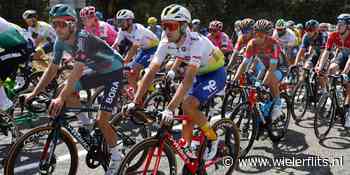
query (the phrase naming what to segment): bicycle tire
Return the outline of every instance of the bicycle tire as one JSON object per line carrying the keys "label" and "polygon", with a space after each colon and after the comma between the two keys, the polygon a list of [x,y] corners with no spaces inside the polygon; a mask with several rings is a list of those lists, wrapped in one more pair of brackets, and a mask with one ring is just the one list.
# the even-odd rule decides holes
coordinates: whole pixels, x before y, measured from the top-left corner
{"label": "bicycle tire", "polygon": [[[136,169],[140,167],[138,165],[129,167],[131,161],[137,156],[139,152],[144,151],[142,152],[147,152],[150,150],[154,150],[151,148],[158,148],[161,139],[153,137],[155,138],[149,138],[135,145],[128,153],[123,160],[119,169],[118,175],[124,175],[131,172],[136,170]],[[176,161],[174,153],[172,150],[171,146],[165,141],[163,150],[165,154],[165,156],[168,160],[169,166],[169,173],[166,174],[176,174]]]}
{"label": "bicycle tire", "polygon": [[[233,103],[234,101],[237,97],[237,91],[236,93],[235,89],[230,89],[225,95],[224,97],[222,106],[221,111],[221,118],[226,118],[226,115],[229,110],[229,108],[232,108],[232,111],[236,105],[237,106],[241,100],[242,96],[243,95],[239,95],[238,99],[239,97],[238,103],[235,104]],[[239,90],[238,92],[240,92]]]}
{"label": "bicycle tire", "polygon": [[[240,132],[240,145],[241,143],[240,152],[240,157],[242,158],[246,156],[252,147],[254,142],[256,139],[258,134],[259,128],[257,119],[258,113],[256,108],[252,111],[249,110],[248,103],[242,103],[237,106],[236,107],[230,117],[230,120],[234,121],[237,127],[239,128]],[[247,128],[242,128],[241,130],[241,127],[245,127],[246,126],[241,126],[242,123],[241,123],[244,118],[243,117],[247,118],[248,122],[244,124],[248,124],[248,127],[252,125],[251,132],[252,133],[248,133],[249,138],[248,143],[246,147],[242,148],[242,139],[245,137],[241,137],[241,135],[246,134],[242,132]],[[246,112],[242,115],[240,114],[241,110],[245,110],[243,111]],[[242,107],[246,107],[242,109],[241,109]],[[235,117],[238,116],[240,117]]]}
{"label": "bicycle tire", "polygon": [[[320,98],[319,102],[317,105],[317,109],[315,113],[314,122],[314,130],[316,137],[320,140],[322,140],[327,136],[331,129],[334,123],[336,114],[336,106],[334,102],[334,99],[328,94],[323,94]],[[325,132],[322,132],[318,123],[321,122],[321,117],[326,119],[329,118],[330,120],[327,125],[326,128]],[[327,105],[327,101],[329,97],[331,99],[331,103],[330,110],[324,111],[323,109],[324,105]],[[325,114],[328,116],[326,117],[322,117],[321,114]],[[325,102],[323,105],[322,102]]]}
{"label": "bicycle tire", "polygon": [[[5,174],[7,175],[11,175],[15,174],[14,171],[16,159],[20,150],[23,146],[27,144],[28,143],[24,143],[25,141],[31,137],[37,136],[34,134],[40,134],[40,132],[44,132],[46,131],[50,134],[55,128],[51,126],[46,126],[48,127],[42,127],[36,128],[23,135],[10,149],[8,159],[7,157],[5,168]],[[76,146],[74,141],[70,135],[64,130],[60,128],[60,135],[62,140],[66,145],[68,148],[70,156],[71,154],[71,159],[69,171],[68,175],[75,175],[77,171],[78,165],[78,155]]]}
{"label": "bicycle tire", "polygon": [[[295,122],[297,123],[301,121],[306,112],[309,107],[310,109],[310,104],[309,93],[310,89],[308,87],[307,82],[299,82],[295,88],[292,95],[291,110],[292,116]],[[305,92],[304,97],[305,99],[301,101],[305,101],[305,105],[302,107],[303,111],[302,110],[301,115],[297,115],[296,112],[297,109],[296,108],[297,104],[296,99],[298,91],[303,88],[305,88]]]}

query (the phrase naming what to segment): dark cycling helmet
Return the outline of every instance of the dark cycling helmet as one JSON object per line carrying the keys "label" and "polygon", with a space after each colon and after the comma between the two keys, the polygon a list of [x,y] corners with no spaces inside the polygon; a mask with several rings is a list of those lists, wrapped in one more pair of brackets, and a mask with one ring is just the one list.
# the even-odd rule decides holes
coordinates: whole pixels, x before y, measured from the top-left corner
{"label": "dark cycling helmet", "polygon": [[22,15],[22,17],[24,20],[35,17],[38,17],[38,15],[36,11],[34,10],[26,10]]}
{"label": "dark cycling helmet", "polygon": [[66,16],[71,17],[75,20],[77,19],[77,15],[74,9],[69,6],[70,5],[64,4],[58,4],[54,6],[53,6],[50,11],[49,14],[50,17],[62,17]]}
{"label": "dark cycling helmet", "polygon": [[308,21],[305,23],[305,30],[312,30],[320,28],[319,27],[319,22],[316,20],[312,19]]}
{"label": "dark cycling helmet", "polygon": [[266,34],[270,33],[273,27],[272,23],[269,21],[265,19],[261,19],[255,22],[257,23],[254,24],[254,28],[255,32],[259,32],[266,33]]}
{"label": "dark cycling helmet", "polygon": [[343,21],[347,24],[350,24],[350,14],[344,13],[342,14],[340,14],[337,18],[338,23],[339,21]]}
{"label": "dark cycling helmet", "polygon": [[253,29],[255,22],[255,20],[250,18],[246,18],[242,20],[239,24],[240,29],[243,30],[249,30]]}

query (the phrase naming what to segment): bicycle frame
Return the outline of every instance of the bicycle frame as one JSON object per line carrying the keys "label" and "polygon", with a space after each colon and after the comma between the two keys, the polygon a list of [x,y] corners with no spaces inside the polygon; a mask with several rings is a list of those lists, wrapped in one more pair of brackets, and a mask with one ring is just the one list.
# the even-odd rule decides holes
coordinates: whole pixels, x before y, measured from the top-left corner
{"label": "bicycle frame", "polygon": [[[143,174],[146,174],[146,172],[150,164],[155,151],[157,151],[156,162],[155,167],[152,174],[156,175],[160,164],[160,162],[165,142],[170,143],[171,148],[175,151],[175,154],[177,154],[185,164],[185,165],[190,172],[194,174],[199,170],[201,169],[205,169],[213,164],[217,163],[219,160],[218,158],[213,160],[207,161],[207,163],[203,165],[203,155],[205,150],[206,144],[204,144],[206,140],[206,138],[201,130],[199,136],[193,136],[192,139],[193,140],[199,141],[201,145],[199,149],[199,158],[192,160],[185,154],[178,141],[177,141],[173,138],[172,134],[168,132],[168,129],[162,128],[158,135],[161,139],[159,146],[159,149],[156,150],[156,147],[152,148],[151,149],[148,153],[146,159],[145,170],[144,168]],[[192,120],[186,115],[180,115],[176,117],[175,116],[175,120],[182,121],[187,121]]]}

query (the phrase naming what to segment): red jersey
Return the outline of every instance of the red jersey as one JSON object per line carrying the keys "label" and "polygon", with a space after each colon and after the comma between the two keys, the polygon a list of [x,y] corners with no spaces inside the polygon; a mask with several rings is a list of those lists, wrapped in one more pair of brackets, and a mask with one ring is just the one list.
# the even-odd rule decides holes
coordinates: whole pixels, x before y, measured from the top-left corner
{"label": "red jersey", "polygon": [[263,43],[259,45],[256,41],[256,39],[252,39],[248,42],[246,51],[245,51],[244,55],[246,58],[250,58],[254,56],[258,56],[261,60],[262,58],[263,63],[268,67],[270,63],[270,59],[273,59],[277,61],[278,63],[280,52],[281,54],[281,48],[277,41],[271,37],[269,36],[268,36]]}
{"label": "red jersey", "polygon": [[342,39],[339,32],[331,32],[328,37],[326,44],[326,49],[328,49],[328,50],[332,49],[334,45],[338,48],[342,49],[343,48],[350,48],[350,34],[344,39],[346,40],[342,40]]}

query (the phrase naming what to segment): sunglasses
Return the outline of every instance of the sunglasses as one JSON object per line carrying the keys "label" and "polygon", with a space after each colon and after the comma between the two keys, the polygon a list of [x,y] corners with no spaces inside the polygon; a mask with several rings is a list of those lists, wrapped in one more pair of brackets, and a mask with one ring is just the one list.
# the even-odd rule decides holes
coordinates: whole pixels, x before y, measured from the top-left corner
{"label": "sunglasses", "polygon": [[276,28],[277,32],[283,32],[287,29],[282,28]]}
{"label": "sunglasses", "polygon": [[266,34],[267,33],[259,32],[255,32],[255,36],[259,38],[263,38]]}
{"label": "sunglasses", "polygon": [[60,28],[66,28],[69,24],[69,22],[65,21],[53,21],[52,23],[52,27],[55,29],[59,27]]}
{"label": "sunglasses", "polygon": [[164,31],[165,30],[166,32],[166,28],[167,29],[172,32],[173,31],[175,31],[179,28],[180,24],[179,22],[162,22],[161,25]]}
{"label": "sunglasses", "polygon": [[306,32],[315,32],[317,30],[315,29],[305,29]]}

